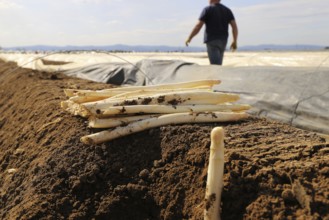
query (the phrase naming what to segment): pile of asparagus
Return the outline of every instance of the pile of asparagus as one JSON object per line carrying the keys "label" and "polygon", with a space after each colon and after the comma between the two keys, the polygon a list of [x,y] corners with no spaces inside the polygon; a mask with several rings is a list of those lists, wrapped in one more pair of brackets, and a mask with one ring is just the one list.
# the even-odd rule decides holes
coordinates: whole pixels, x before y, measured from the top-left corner
{"label": "pile of asparagus", "polygon": [[78,115],[89,119],[88,126],[92,128],[102,128],[106,130],[82,137],[81,141],[87,144],[98,144],[133,133],[152,128],[170,124],[217,122],[237,121],[248,117],[246,110],[250,109],[250,105],[237,104],[233,104],[239,99],[239,95],[233,94],[216,92],[212,90],[214,85],[220,84],[220,80],[203,80],[181,83],[147,86],[124,86],[115,88],[100,90],[85,90],[65,89],[64,91],[69,99],[61,103],[61,107],[74,115]]}

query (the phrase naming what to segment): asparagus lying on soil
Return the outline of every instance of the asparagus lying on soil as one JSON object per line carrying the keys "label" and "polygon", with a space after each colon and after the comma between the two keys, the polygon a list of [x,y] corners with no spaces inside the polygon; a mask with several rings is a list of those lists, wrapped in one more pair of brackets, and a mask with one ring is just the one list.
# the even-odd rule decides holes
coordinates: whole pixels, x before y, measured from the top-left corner
{"label": "asparagus lying on soil", "polygon": [[119,126],[123,126],[129,124],[129,123],[141,120],[155,117],[161,115],[139,115],[135,116],[118,117],[108,118],[103,118],[103,119],[95,117],[90,117],[89,120],[88,126],[91,128],[110,128]]}
{"label": "asparagus lying on soil", "polygon": [[69,89],[65,89],[64,91],[67,96],[70,97],[78,95],[81,96],[105,96],[110,97],[114,95],[112,94],[120,94],[126,92],[146,89],[155,90],[159,90],[159,91],[167,89],[178,89],[180,90],[186,88],[202,88],[206,87],[211,88],[215,85],[221,84],[221,80],[199,80],[197,81],[192,81],[179,83],[165,84],[160,85],[142,86],[123,86],[109,89],[99,90],[93,91],[95,90],[89,90]]}
{"label": "asparagus lying on soil", "polygon": [[233,121],[242,119],[248,116],[245,111],[251,108],[249,105],[237,104],[231,104],[239,99],[239,95],[235,94],[215,92],[211,90],[213,86],[220,83],[220,80],[201,80],[182,83],[148,86],[125,86],[110,89],[98,90],[87,90],[65,89],[64,92],[69,98],[68,100],[61,102],[61,107],[74,115],[78,115],[89,119],[89,127],[98,128],[106,128],[117,127],[111,131],[104,131],[80,138],[84,143],[95,144],[110,140],[119,137],[150,128],[170,124]]}
{"label": "asparagus lying on soil", "polygon": [[217,105],[147,105],[125,106],[118,106],[110,107],[103,111],[101,110],[92,113],[98,117],[104,117],[116,115],[121,114],[164,114],[173,113],[192,112],[196,112],[219,111],[233,111],[237,112],[246,110],[250,109],[250,105],[234,104],[221,104]]}
{"label": "asparagus lying on soil", "polygon": [[97,144],[112,140],[116,138],[124,136],[141,131],[152,128],[172,124],[195,123],[220,122],[237,121],[249,117],[246,113],[218,112],[212,112],[208,113],[182,113],[168,114],[157,117],[146,119],[131,123],[123,127],[118,127],[113,130],[107,130],[81,137],[81,141],[86,144]]}
{"label": "asparagus lying on soil", "polygon": [[187,91],[189,92],[179,92],[163,93],[156,95],[145,97],[131,99],[121,100],[116,100],[118,99],[112,100],[111,98],[95,102],[85,103],[81,105],[87,109],[87,110],[93,114],[97,114],[97,112],[103,111],[110,107],[117,106],[124,106],[147,105],[153,104],[160,105],[187,105],[192,104],[194,105],[219,104],[227,102],[234,102],[238,100],[239,96],[235,94],[230,94],[215,92],[197,92],[193,91],[193,92]]}

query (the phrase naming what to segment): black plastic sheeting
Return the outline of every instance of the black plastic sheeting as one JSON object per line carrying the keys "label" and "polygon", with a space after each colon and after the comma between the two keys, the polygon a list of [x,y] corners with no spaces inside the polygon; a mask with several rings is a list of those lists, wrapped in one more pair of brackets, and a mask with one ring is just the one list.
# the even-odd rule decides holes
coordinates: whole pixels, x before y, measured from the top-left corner
{"label": "black plastic sheeting", "polygon": [[87,79],[94,81],[119,85],[150,85],[207,79],[220,79],[223,83],[214,87],[215,90],[223,92],[236,93],[240,95],[239,103],[250,104],[253,108],[248,112],[251,114],[284,122],[296,127],[326,134],[329,134],[329,67],[280,67],[270,66],[248,67],[238,67],[216,66],[212,65],[204,66],[177,60],[143,60],[135,64],[123,64],[107,63],[91,65],[86,67],[66,71],[66,75]]}
{"label": "black plastic sheeting", "polygon": [[162,83],[168,83],[175,82],[176,75],[182,73],[185,69],[184,67],[193,65],[194,66],[200,66],[195,64],[181,61],[165,60],[143,60],[135,64],[127,63],[105,63],[95,64],[88,66],[69,70],[65,72],[67,75],[99,82],[118,85],[133,85],[137,86],[146,85],[154,85]]}

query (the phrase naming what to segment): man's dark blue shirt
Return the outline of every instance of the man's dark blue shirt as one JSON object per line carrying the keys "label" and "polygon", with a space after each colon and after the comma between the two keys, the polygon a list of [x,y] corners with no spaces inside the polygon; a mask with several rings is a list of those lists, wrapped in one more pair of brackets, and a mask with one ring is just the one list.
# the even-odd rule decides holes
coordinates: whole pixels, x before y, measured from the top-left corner
{"label": "man's dark blue shirt", "polygon": [[220,4],[215,4],[205,7],[202,12],[199,18],[199,20],[203,21],[204,22],[206,27],[204,35],[204,43],[210,42],[211,41],[220,39],[221,40],[227,40],[228,38],[228,26],[231,21],[235,19],[233,14],[231,10],[225,6],[219,3]]}

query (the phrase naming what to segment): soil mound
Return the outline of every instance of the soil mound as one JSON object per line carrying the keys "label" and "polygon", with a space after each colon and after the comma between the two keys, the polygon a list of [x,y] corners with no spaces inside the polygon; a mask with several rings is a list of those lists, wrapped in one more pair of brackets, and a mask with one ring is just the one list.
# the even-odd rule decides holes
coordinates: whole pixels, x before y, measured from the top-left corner
{"label": "soil mound", "polygon": [[74,78],[70,78],[60,73],[49,73],[20,68],[13,63],[0,63],[0,219],[203,219],[203,211],[210,140],[210,131],[216,126],[222,126],[226,130],[224,187],[222,195],[222,219],[329,219],[329,145],[324,137],[312,132],[302,130],[280,123],[260,118],[252,118],[236,123],[198,124],[189,124],[178,126],[166,126],[149,130],[118,139],[102,145],[88,146],[81,143],[79,138],[94,131],[87,128],[82,118],[74,117],[60,108],[60,101],[65,100],[63,88],[102,89],[112,86]]}

